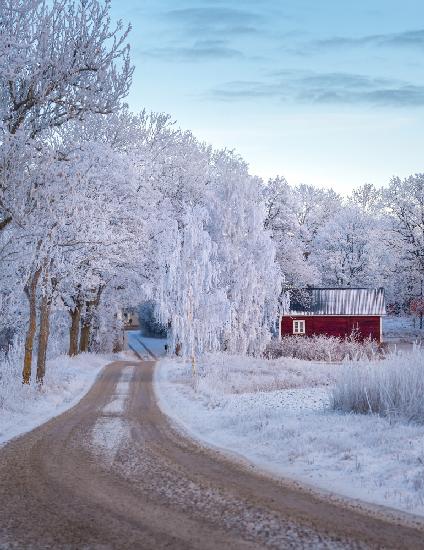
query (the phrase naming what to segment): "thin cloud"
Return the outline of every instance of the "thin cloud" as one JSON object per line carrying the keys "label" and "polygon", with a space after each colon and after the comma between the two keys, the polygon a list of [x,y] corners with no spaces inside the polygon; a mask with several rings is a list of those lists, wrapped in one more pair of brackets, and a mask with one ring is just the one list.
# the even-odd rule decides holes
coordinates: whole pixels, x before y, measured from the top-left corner
{"label": "thin cloud", "polygon": [[417,86],[407,82],[373,77],[352,73],[313,73],[293,71],[282,71],[274,76],[269,82],[253,81],[233,81],[211,91],[208,96],[223,101],[253,100],[261,98],[312,104],[349,104],[399,107],[424,106],[424,86]]}
{"label": "thin cloud", "polygon": [[249,11],[224,7],[207,7],[201,8],[197,7],[195,8],[190,8],[170,10],[166,14],[168,18],[182,22],[188,22],[195,25],[203,25],[207,23],[212,25],[217,24],[229,24],[234,25],[254,23],[256,21],[257,15]]}
{"label": "thin cloud", "polygon": [[145,55],[152,57],[168,61],[185,62],[210,61],[228,59],[240,59],[244,57],[243,53],[240,50],[230,47],[226,41],[220,40],[204,40],[202,41],[197,41],[190,46],[173,46],[151,49],[145,51]]}
{"label": "thin cloud", "polygon": [[258,27],[262,21],[262,16],[253,12],[246,10],[224,7],[192,7],[194,8],[176,9],[165,12],[164,17],[173,24],[178,24],[199,36],[204,36],[208,34],[220,34],[225,33],[234,36],[238,35],[255,34],[259,32]]}
{"label": "thin cloud", "polygon": [[343,47],[372,46],[401,47],[424,48],[424,29],[412,30],[395,33],[368,35],[360,37],[344,37],[338,36],[312,42],[311,46],[323,49],[335,49]]}

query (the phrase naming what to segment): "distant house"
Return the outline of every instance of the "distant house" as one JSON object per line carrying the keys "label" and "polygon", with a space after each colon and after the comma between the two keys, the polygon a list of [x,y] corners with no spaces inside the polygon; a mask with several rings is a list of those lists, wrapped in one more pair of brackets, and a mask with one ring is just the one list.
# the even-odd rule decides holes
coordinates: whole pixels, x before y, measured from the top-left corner
{"label": "distant house", "polygon": [[127,307],[129,308],[124,308],[118,313],[118,317],[123,323],[125,329],[139,328],[139,321],[138,316],[137,309],[133,307]]}
{"label": "distant house", "polygon": [[300,336],[325,335],[329,336],[344,337],[348,336],[355,330],[358,334],[360,339],[370,338],[382,343],[382,316],[386,314],[384,289],[348,288],[309,288],[288,291],[286,313],[281,316],[280,325],[281,336],[293,335]]}

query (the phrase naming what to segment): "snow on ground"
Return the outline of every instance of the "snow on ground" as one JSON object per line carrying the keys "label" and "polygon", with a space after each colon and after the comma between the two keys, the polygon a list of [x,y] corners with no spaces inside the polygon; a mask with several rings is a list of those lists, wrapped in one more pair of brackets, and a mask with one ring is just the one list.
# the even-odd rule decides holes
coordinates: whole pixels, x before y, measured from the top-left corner
{"label": "snow on ground", "polygon": [[92,439],[88,446],[94,446],[94,452],[100,454],[103,459],[106,459],[107,462],[112,463],[123,444],[130,436],[130,428],[127,422],[122,418],[118,416],[112,416],[110,417],[102,417],[96,421],[92,431]]}
{"label": "snow on ground", "polygon": [[47,365],[45,383],[40,391],[35,385],[29,386],[23,386],[20,381],[20,368],[14,368],[18,376],[0,378],[0,445],[15,437],[31,430],[74,406],[89,390],[101,369],[116,357],[86,353],[73,358],[66,356],[61,356],[56,359],[48,361]]}
{"label": "snow on ground", "polygon": [[415,340],[420,340],[424,339],[424,330],[419,330],[419,319],[411,316],[383,316],[383,336],[385,341],[390,342],[412,342]]}
{"label": "snow on ground", "polygon": [[121,374],[114,393],[111,398],[111,401],[103,407],[102,414],[96,422],[92,431],[92,443],[97,451],[110,462],[112,462],[125,441],[129,439],[130,433],[130,428],[123,416],[130,392],[130,385],[134,372],[134,366],[129,366],[124,368]]}
{"label": "snow on ground", "polygon": [[121,374],[111,401],[103,408],[103,414],[119,414],[124,412],[127,399],[129,395],[130,382],[132,378],[134,371],[134,366],[129,366],[124,368]]}
{"label": "snow on ground", "polygon": [[162,338],[148,337],[141,335],[140,337],[142,342],[146,345],[146,347],[158,357],[165,354],[165,347],[167,340]]}
{"label": "snow on ground", "polygon": [[258,466],[279,475],[292,478],[346,496],[419,514],[424,514],[424,426],[391,422],[387,419],[378,417],[336,413],[329,409],[330,385],[342,371],[340,365],[325,365],[285,359],[271,361],[220,355],[207,358],[206,363],[199,368],[196,384],[192,382],[191,365],[169,358],[160,360],[155,373],[155,388],[161,408],[185,431],[209,445],[222,448],[242,456]]}
{"label": "snow on ground", "polygon": [[142,344],[140,337],[140,330],[132,330],[126,332],[126,336],[128,340],[128,345],[130,349],[135,351],[138,355],[144,359],[151,359],[151,357],[146,349]]}
{"label": "snow on ground", "polygon": [[153,358],[149,353],[146,348],[149,350],[157,357],[163,356],[165,353],[165,347],[167,340],[162,338],[148,337],[143,334],[140,330],[130,330],[132,331],[127,331],[127,335],[129,347],[134,350],[142,357],[147,360],[151,360]]}

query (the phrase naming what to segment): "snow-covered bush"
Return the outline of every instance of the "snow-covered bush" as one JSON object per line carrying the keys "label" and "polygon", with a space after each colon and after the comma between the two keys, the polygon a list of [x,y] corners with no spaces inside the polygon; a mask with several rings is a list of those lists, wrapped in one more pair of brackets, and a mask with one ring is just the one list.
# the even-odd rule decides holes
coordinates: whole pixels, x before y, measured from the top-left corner
{"label": "snow-covered bush", "polygon": [[333,389],[331,403],[334,410],[364,414],[378,414],[382,416],[397,417],[410,421],[424,424],[424,350],[417,346],[412,353],[404,354],[394,354],[381,361],[369,362],[365,361],[345,366],[345,370]]}
{"label": "snow-covered bush", "polygon": [[311,337],[299,336],[286,336],[279,339],[274,339],[267,348],[265,355],[269,358],[288,357],[314,361],[335,361],[369,359],[377,356],[379,352],[378,343],[370,339],[367,339],[363,341],[359,340],[356,334],[352,333],[349,337],[343,339],[338,337],[330,337],[323,335],[315,335]]}

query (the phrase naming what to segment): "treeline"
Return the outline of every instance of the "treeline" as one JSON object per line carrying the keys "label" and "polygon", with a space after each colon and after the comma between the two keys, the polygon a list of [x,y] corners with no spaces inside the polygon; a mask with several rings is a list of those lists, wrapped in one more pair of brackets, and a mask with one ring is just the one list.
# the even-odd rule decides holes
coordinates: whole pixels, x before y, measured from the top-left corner
{"label": "treeline", "polygon": [[21,349],[23,382],[43,382],[48,354],[118,350],[121,336],[120,309],[148,300],[154,302],[157,321],[170,328],[171,349],[178,346],[184,355],[193,357],[205,351],[224,350],[236,353],[260,353],[268,343],[284,285],[302,286],[306,284],[386,286],[393,301],[404,306],[420,295],[423,271],[423,175],[402,181],[394,179],[385,191],[364,186],[345,200],[333,192],[306,186],[290,187],[282,177],[266,183],[250,174],[244,161],[231,151],[213,149],[177,127],[166,114],[131,113],[124,103],[133,73],[127,42],[129,29],[110,23],[110,3],[97,0],[10,0],[0,3],[0,221],[0,345],[5,350],[12,344]]}
{"label": "treeline", "polygon": [[171,341],[190,357],[205,350],[225,349],[245,353],[259,352],[269,339],[269,326],[275,315],[281,279],[269,233],[264,228],[265,212],[261,181],[249,175],[245,162],[230,151],[216,151],[199,141],[190,133],[177,129],[166,114],[131,113],[123,102],[130,86],[133,72],[126,43],[128,32],[121,23],[111,27],[109,3],[96,0],[76,1],[11,0],[0,5],[1,105],[0,271],[1,309],[0,331],[5,348],[13,341],[22,348],[23,382],[43,382],[48,354],[67,351],[71,356],[81,352],[118,349],[121,332],[119,309],[146,300],[154,300],[158,319],[171,329]]}
{"label": "treeline", "polygon": [[270,180],[264,191],[267,205],[266,227],[271,230],[277,250],[278,261],[285,276],[287,285],[297,287],[305,285],[385,287],[390,313],[412,313],[422,318],[424,311],[423,289],[424,277],[424,174],[416,174],[404,179],[394,177],[386,187],[380,188],[367,184],[354,190],[348,197],[342,197],[331,190],[305,185],[290,187],[283,177]]}

